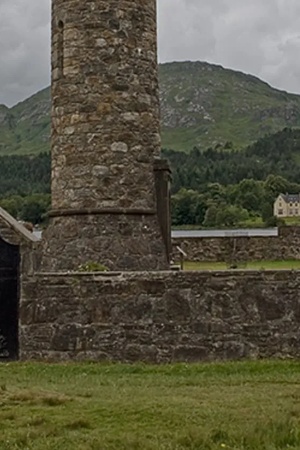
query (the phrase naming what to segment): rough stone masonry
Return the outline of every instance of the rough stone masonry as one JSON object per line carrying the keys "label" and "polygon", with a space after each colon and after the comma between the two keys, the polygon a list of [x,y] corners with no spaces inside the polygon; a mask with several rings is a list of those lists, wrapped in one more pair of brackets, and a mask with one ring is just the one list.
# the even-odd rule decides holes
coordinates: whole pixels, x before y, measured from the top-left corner
{"label": "rough stone masonry", "polygon": [[237,271],[216,272],[129,272],[105,274],[71,273],[38,273],[24,280],[21,308],[20,355],[22,359],[71,360],[141,361],[160,363],[179,361],[203,361],[269,358],[300,358],[300,271]]}
{"label": "rough stone masonry", "polygon": [[[22,272],[19,317],[19,346],[21,359],[139,361],[158,362],[275,357],[300,358],[300,271],[276,271],[173,272],[161,270],[168,267],[168,167],[158,158],[160,149],[156,51],[156,21],[155,0],[53,0],[52,90],[53,100],[52,163],[52,204],[51,221],[43,243],[41,269],[37,251],[31,261],[31,266]],[[96,273],[80,273],[75,270],[87,260],[103,263],[118,272]]]}
{"label": "rough stone masonry", "polygon": [[50,270],[62,270],[75,269],[81,264],[90,261],[102,263],[112,270],[159,270],[168,268],[169,230],[169,197],[167,191],[169,172],[165,165],[160,163],[160,129],[157,57],[156,0],[139,1],[133,0],[52,0],[52,207],[50,222],[44,241],[43,268]]}

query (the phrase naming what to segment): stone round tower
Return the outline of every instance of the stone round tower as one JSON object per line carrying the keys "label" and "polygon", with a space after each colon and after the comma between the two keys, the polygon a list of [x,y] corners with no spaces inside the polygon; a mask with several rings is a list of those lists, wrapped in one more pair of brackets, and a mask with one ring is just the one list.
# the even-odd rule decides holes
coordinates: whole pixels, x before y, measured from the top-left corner
{"label": "stone round tower", "polygon": [[159,106],[157,58],[156,0],[52,0],[52,207],[49,226],[45,235],[43,264],[45,268],[54,270],[73,269],[89,261],[101,263],[115,270],[148,270],[164,269],[168,267],[169,232],[168,169],[160,159]]}

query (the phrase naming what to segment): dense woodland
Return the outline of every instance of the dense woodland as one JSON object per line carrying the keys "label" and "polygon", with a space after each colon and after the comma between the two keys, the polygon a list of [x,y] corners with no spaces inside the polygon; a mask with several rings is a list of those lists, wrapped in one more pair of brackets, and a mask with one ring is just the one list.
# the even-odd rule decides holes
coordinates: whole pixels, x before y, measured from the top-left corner
{"label": "dense woodland", "polygon": [[[202,151],[196,148],[187,153],[163,149],[163,156],[169,159],[173,171],[172,194],[172,219],[174,225],[194,225],[206,227],[215,227],[249,225],[260,218],[268,225],[275,225],[276,221],[272,214],[273,201],[280,192],[300,193],[300,130],[285,129],[280,132],[262,139],[243,150],[233,149],[231,143]],[[50,154],[42,153],[37,156],[0,156],[0,205],[16,217],[36,223],[43,221],[50,204]]]}
{"label": "dense woodland", "polygon": [[39,223],[46,219],[46,213],[50,205],[50,155],[46,153],[42,153],[37,156],[0,156],[0,206],[4,208],[15,217],[19,219],[35,223]]}
{"label": "dense woodland", "polygon": [[249,226],[263,222],[269,226],[278,224],[273,215],[273,203],[279,192],[300,193],[300,130],[285,129],[275,134],[265,137],[243,150],[234,149],[229,141],[225,146],[217,146],[204,151],[194,148],[189,154],[176,152],[169,150],[164,150],[164,154],[170,161],[173,175],[172,190],[172,217],[174,225],[195,225],[207,227]]}

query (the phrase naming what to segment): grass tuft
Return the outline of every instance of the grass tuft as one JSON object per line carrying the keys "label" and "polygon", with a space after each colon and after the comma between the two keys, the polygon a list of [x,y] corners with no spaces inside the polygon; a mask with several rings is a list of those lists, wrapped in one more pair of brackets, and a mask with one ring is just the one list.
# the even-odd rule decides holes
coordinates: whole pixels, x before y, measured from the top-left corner
{"label": "grass tuft", "polygon": [[92,428],[92,426],[90,422],[88,420],[84,419],[76,419],[66,425],[64,427],[70,430],[90,429]]}
{"label": "grass tuft", "polygon": [[52,407],[63,405],[71,399],[65,396],[44,392],[39,392],[27,390],[22,391],[17,391],[13,393],[9,394],[9,401],[17,403],[28,403],[34,405],[41,404]]}

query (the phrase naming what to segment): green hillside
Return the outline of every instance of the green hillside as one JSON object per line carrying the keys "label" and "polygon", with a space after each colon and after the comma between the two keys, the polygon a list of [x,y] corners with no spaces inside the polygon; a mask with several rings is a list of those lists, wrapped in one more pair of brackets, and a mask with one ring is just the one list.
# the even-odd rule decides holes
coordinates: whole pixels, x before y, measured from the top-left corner
{"label": "green hillside", "polygon": [[[179,62],[160,65],[159,71],[162,119],[162,129],[163,147],[176,150],[188,151],[197,146],[202,149],[232,141],[234,148],[243,147],[263,136],[280,130],[286,127],[300,127],[300,96],[291,94],[274,89],[257,78],[211,64],[199,62]],[[10,109],[0,104],[0,154],[30,154],[49,150],[50,128],[50,90],[46,88]]]}
{"label": "green hillside", "polygon": [[198,62],[186,62],[165,64],[160,67],[161,100],[163,123],[163,146],[176,150],[190,150],[194,145],[204,149],[219,143],[233,142],[235,147],[244,146],[269,133],[273,133],[285,127],[300,127],[300,96],[286,93],[275,89],[255,77],[223,68],[219,66]]}

